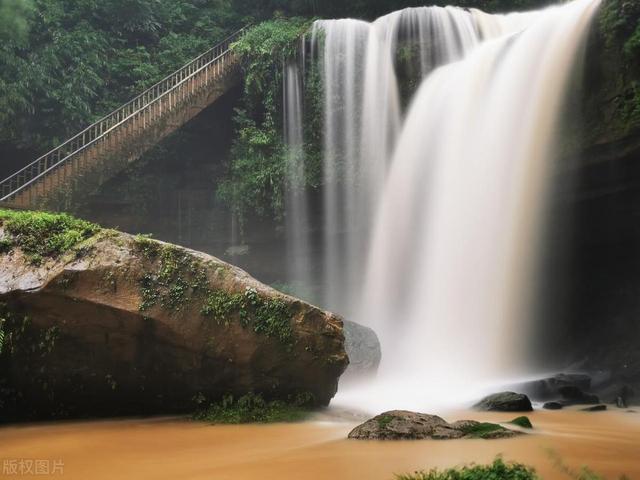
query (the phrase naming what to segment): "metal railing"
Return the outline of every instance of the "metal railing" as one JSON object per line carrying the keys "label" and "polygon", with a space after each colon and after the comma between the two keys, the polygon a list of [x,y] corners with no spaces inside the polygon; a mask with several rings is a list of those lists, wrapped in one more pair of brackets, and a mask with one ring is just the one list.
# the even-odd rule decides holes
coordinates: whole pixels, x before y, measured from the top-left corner
{"label": "metal railing", "polygon": [[[245,31],[246,27],[241,29],[146,90],[130,101],[91,125],[60,145],[0,182],[0,202],[9,200],[54,172],[71,165],[71,176],[79,167],[79,161],[73,161],[90,147],[105,143],[107,137],[129,133],[134,122],[136,130],[153,124],[166,113],[172,111],[187,98],[208,85],[227,71],[231,53],[230,45]],[[65,169],[64,176],[69,175]]]}

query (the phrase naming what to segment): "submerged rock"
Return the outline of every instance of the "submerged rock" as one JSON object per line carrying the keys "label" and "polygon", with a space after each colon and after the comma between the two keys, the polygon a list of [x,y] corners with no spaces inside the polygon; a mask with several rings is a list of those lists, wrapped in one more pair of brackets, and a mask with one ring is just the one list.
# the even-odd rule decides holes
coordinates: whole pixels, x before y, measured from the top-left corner
{"label": "submerged rock", "polygon": [[543,404],[543,409],[554,410],[559,410],[563,408],[563,404],[559,402],[553,401],[551,402],[547,402]]}
{"label": "submerged rock", "polygon": [[314,405],[326,405],[337,390],[338,378],[348,365],[341,318],[265,286],[238,268],[206,254],[165,243],[108,230],[65,216],[0,211],[0,326],[4,339],[0,349],[0,420],[192,411],[198,403],[216,400],[229,393],[238,397],[251,391],[268,399],[306,399]]}
{"label": "submerged rock", "polygon": [[533,409],[531,402],[527,396],[523,394],[512,392],[502,392],[490,395],[489,395],[473,406],[476,409],[486,411],[503,411],[507,412],[532,411]]}
{"label": "submerged rock", "polygon": [[450,424],[439,416],[400,410],[395,410],[383,413],[354,428],[348,435],[349,439],[380,440],[409,440],[432,439],[440,440],[459,439],[471,439],[476,438],[489,439],[508,438],[522,434],[522,432],[510,430],[498,424],[477,422],[473,420],[461,420]]}

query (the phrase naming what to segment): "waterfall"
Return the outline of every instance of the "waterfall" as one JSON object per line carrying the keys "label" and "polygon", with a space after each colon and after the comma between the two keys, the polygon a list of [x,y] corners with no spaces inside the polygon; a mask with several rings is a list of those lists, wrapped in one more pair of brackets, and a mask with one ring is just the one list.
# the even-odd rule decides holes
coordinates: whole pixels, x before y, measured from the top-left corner
{"label": "waterfall", "polygon": [[473,12],[484,41],[460,60],[442,67],[426,77],[414,98],[395,151],[377,213],[365,279],[363,298],[356,320],[374,327],[383,345],[382,369],[375,384],[354,394],[346,392],[342,400],[376,408],[423,408],[473,400],[490,381],[524,372],[532,364],[526,348],[531,322],[532,298],[550,164],[553,158],[554,134],[572,71],[599,0],[581,0],[529,14],[494,16]]}
{"label": "waterfall", "polygon": [[[554,135],[572,72],[582,49],[588,27],[600,0],[578,0],[537,11],[499,15],[451,7],[408,8],[370,22],[348,19],[315,21],[311,37],[312,61],[317,62],[324,90],[323,175],[323,305],[375,330],[380,338],[384,355],[377,380],[353,390],[341,388],[338,401],[360,407],[423,409],[475,399],[492,380],[523,373],[531,364],[526,337],[533,333],[531,314],[549,173],[554,154]],[[296,118],[297,87],[299,71],[286,67],[286,118]],[[298,202],[289,202],[287,217],[297,208]],[[296,141],[286,122],[290,146]],[[298,177],[300,164],[288,173]]]}
{"label": "waterfall", "polygon": [[308,285],[311,281],[309,215],[309,209],[305,185],[306,181],[303,129],[303,77],[297,62],[291,61],[285,64],[283,76],[284,135],[287,156],[286,161],[287,188],[285,194],[286,226],[286,237],[288,256],[288,265],[287,279],[294,288],[301,284]]}
{"label": "waterfall", "polygon": [[321,62],[325,98],[323,179],[324,183],[324,306],[346,314],[352,314],[354,292],[360,291],[373,219],[401,125],[401,101],[394,63],[401,46],[416,47],[420,65],[420,75],[424,76],[437,66],[458,59],[480,40],[472,13],[457,8],[424,7],[405,9],[380,18],[372,23],[350,19],[315,21],[312,38]]}

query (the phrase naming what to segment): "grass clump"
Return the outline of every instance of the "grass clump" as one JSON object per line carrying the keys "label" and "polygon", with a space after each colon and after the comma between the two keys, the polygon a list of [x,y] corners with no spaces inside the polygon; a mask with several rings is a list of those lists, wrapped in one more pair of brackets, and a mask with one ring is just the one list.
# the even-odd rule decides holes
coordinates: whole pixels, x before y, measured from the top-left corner
{"label": "grass clump", "polygon": [[194,415],[193,419],[219,424],[264,423],[285,422],[303,421],[310,413],[309,406],[314,398],[309,394],[296,396],[287,402],[277,400],[267,401],[259,394],[250,393],[237,398],[227,394],[220,402],[211,404]]}
{"label": "grass clump", "polygon": [[14,248],[20,248],[31,263],[38,266],[44,258],[57,258],[75,246],[97,234],[101,229],[97,224],[75,218],[67,214],[58,214],[43,212],[0,210],[0,223],[4,228],[6,236],[2,240],[0,247],[0,253],[6,253]]}
{"label": "grass clump", "polygon": [[491,465],[472,465],[443,470],[434,469],[427,471],[419,471],[412,474],[396,475],[396,480],[505,480],[538,480],[540,477],[536,474],[534,469],[523,464],[503,461],[501,458],[496,458]]}
{"label": "grass clump", "polygon": [[533,426],[531,422],[527,416],[521,416],[514,419],[509,422],[508,423],[524,428],[530,429],[534,427]]}

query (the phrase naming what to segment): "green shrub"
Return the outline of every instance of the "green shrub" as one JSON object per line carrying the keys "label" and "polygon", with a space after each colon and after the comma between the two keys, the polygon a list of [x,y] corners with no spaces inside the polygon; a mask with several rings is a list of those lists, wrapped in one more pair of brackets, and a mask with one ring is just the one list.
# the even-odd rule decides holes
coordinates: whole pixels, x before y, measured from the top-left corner
{"label": "green shrub", "polygon": [[287,402],[275,400],[267,401],[259,394],[250,393],[236,399],[231,395],[225,395],[220,402],[212,404],[194,415],[194,419],[213,423],[226,424],[253,423],[290,422],[304,420],[309,415],[310,395],[299,395]]}
{"label": "green shrub", "polygon": [[534,469],[519,463],[505,462],[500,458],[496,458],[491,465],[471,465],[453,469],[441,470],[434,469],[429,471],[420,471],[407,475],[400,475],[396,476],[397,480],[534,480],[539,478]]}

